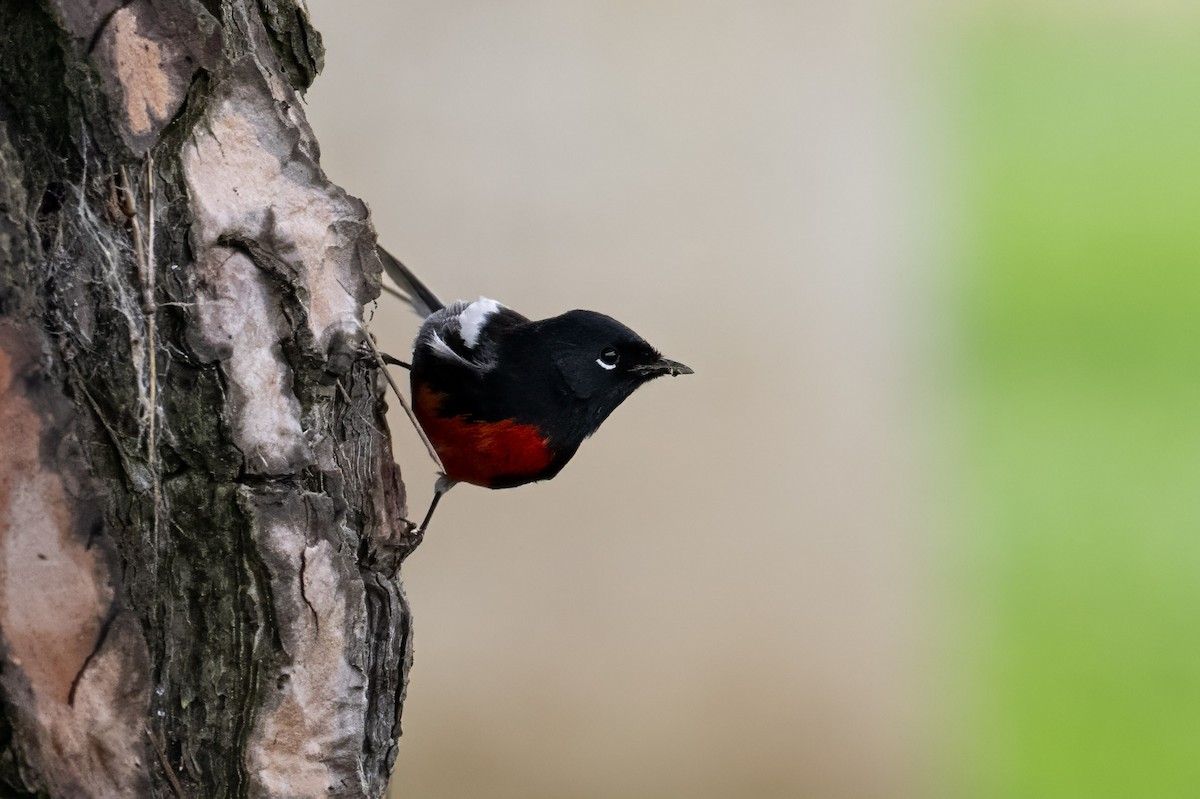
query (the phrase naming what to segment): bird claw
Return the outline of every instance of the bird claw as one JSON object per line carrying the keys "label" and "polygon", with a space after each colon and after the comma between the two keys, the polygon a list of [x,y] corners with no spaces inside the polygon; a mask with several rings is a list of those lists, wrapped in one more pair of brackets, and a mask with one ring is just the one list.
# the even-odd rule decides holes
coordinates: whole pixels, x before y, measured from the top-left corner
{"label": "bird claw", "polygon": [[364,342],[359,344],[355,352],[356,360],[367,361],[370,366],[379,366],[381,360],[384,365],[393,365],[402,367],[406,369],[411,369],[411,364],[386,353],[378,352],[368,344]]}
{"label": "bird claw", "polygon": [[354,356],[356,360],[367,361],[373,365],[377,362],[373,350],[369,344],[364,341],[360,341],[354,351]]}

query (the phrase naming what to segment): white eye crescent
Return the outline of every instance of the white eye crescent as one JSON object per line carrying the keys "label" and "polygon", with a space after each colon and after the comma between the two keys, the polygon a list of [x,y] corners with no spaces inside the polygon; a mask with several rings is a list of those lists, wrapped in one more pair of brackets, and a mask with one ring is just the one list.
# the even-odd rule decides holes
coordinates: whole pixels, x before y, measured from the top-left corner
{"label": "white eye crescent", "polygon": [[595,362],[600,366],[606,370],[614,370],[619,360],[619,353],[614,347],[606,347],[600,352],[600,356]]}

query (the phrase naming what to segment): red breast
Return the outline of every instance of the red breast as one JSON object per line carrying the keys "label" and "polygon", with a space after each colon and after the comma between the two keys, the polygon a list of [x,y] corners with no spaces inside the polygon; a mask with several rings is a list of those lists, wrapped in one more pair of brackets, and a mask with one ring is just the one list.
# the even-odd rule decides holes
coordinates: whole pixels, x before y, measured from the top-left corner
{"label": "red breast", "polygon": [[414,393],[413,410],[442,461],[447,478],[490,488],[498,482],[514,484],[522,478],[534,479],[549,467],[553,457],[547,440],[536,426],[508,419],[494,422],[470,421],[463,416],[443,417],[438,412],[445,395],[420,385]]}

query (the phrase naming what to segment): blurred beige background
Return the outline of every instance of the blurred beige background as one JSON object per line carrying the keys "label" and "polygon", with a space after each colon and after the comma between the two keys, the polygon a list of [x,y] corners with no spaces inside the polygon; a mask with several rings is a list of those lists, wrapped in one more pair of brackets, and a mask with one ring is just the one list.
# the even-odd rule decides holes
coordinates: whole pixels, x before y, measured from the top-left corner
{"label": "blurred beige background", "polygon": [[[696,376],[657,381],[628,400],[555,481],[505,492],[461,487],[446,497],[427,540],[403,570],[416,621],[416,649],[394,796],[443,798],[887,797],[921,796],[929,738],[923,699],[938,680],[925,658],[921,493],[917,380],[926,288],[920,264],[924,167],[914,155],[918,97],[911,75],[916,37],[907,4],[868,0],[842,2],[557,0],[383,3],[313,0],[310,11],[328,49],[326,68],[307,98],[330,177],[370,204],[380,239],[446,299],[491,296],[536,319],[577,307],[601,310],[626,322],[669,356],[693,366]],[[407,421],[394,415],[392,427],[415,515],[425,509],[434,473]],[[417,320],[385,298],[371,326],[395,355],[407,354]]]}

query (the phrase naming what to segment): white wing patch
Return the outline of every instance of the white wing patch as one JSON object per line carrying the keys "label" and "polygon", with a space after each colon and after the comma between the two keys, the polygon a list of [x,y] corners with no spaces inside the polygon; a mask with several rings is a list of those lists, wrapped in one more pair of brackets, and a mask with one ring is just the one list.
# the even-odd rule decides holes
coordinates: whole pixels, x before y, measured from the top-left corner
{"label": "white wing patch", "polygon": [[483,329],[490,317],[500,309],[501,305],[494,300],[483,297],[480,297],[477,301],[470,303],[458,316],[460,331],[459,331],[464,343],[468,349],[475,349]]}
{"label": "white wing patch", "polygon": [[495,341],[484,336],[487,327],[498,314],[508,323],[527,320],[511,311],[496,301],[481,296],[477,301],[470,303],[459,301],[437,311],[426,319],[417,337],[414,348],[424,347],[433,355],[439,359],[458,363],[480,373],[494,369],[497,345]]}
{"label": "white wing patch", "polygon": [[429,343],[434,352],[441,357],[459,362],[469,367],[476,368],[478,364],[473,364],[449,346],[439,334],[431,331],[429,335]]}

